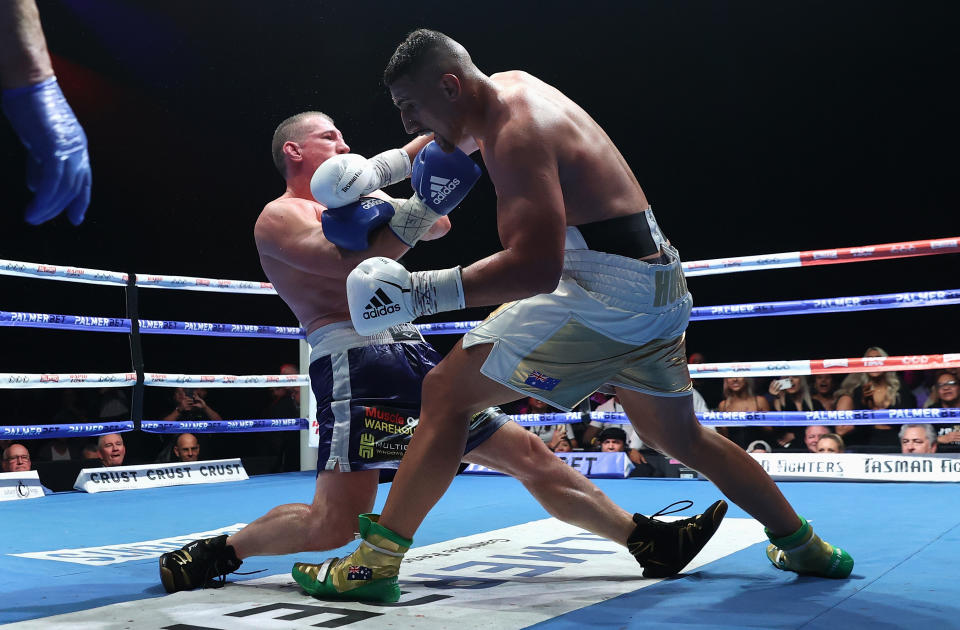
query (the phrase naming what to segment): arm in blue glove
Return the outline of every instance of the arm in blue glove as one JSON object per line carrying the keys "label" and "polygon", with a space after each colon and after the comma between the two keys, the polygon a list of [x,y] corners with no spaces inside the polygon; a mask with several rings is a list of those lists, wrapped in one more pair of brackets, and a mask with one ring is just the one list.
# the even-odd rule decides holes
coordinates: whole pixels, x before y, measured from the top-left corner
{"label": "arm in blue glove", "polygon": [[435,223],[454,209],[464,198],[483,172],[471,158],[458,149],[448,154],[443,152],[433,140],[418,153],[412,164],[411,181],[415,194],[395,212],[389,223],[391,229],[402,242],[411,247],[426,234]]}
{"label": "arm in blue glove", "polygon": [[60,89],[52,70],[36,7],[32,0],[15,0],[0,3],[0,81],[3,87],[2,108],[14,129],[29,152],[27,186],[37,194],[26,209],[25,220],[36,225],[51,219],[65,210],[70,221],[76,226],[82,222],[89,202],[91,178],[86,136]]}

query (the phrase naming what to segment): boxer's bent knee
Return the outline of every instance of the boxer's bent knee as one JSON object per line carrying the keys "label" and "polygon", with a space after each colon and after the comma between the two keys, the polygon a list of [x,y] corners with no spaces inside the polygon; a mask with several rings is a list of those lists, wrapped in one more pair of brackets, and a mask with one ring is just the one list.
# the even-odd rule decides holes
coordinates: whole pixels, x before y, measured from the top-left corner
{"label": "boxer's bent knee", "polygon": [[306,520],[308,548],[304,551],[324,551],[341,547],[348,544],[354,540],[357,527],[357,514],[332,514],[329,509],[321,506],[311,506],[311,510],[304,516]]}
{"label": "boxer's bent knee", "polygon": [[[564,465],[547,447],[539,437],[513,424],[504,427],[496,434],[510,441],[496,449],[496,453],[491,458],[496,461],[493,467],[521,481],[533,479],[543,474],[556,464]],[[491,444],[496,447],[502,445],[496,444]]]}

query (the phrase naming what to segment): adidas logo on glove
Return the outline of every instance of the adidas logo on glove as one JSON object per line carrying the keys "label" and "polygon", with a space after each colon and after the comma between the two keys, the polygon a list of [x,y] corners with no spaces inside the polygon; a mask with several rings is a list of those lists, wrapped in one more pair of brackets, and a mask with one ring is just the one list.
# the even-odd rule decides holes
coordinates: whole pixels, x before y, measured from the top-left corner
{"label": "adidas logo on glove", "polygon": [[396,312],[400,310],[400,306],[392,301],[383,290],[378,288],[374,295],[366,306],[362,316],[365,319],[372,319],[392,313]]}
{"label": "adidas logo on glove", "polygon": [[457,178],[449,179],[436,176],[431,176],[430,180],[431,184],[431,202],[438,205],[460,185],[461,181]]}

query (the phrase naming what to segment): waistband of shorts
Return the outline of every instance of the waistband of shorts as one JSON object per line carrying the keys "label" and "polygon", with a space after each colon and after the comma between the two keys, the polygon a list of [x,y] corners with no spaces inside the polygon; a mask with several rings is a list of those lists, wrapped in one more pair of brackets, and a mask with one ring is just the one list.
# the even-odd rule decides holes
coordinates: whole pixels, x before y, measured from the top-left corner
{"label": "waistband of shorts", "polygon": [[656,221],[651,207],[642,212],[610,218],[577,226],[571,226],[567,228],[565,249],[587,249],[637,259],[646,257],[661,251],[662,246],[667,242]]}
{"label": "waistband of shorts", "polygon": [[325,325],[309,333],[306,340],[311,347],[311,362],[321,357],[358,347],[399,343],[423,343],[424,339],[419,331],[414,325],[406,323],[397,325],[374,335],[368,336],[359,335],[355,330],[351,322],[345,321]]}
{"label": "waistband of shorts", "polygon": [[633,312],[661,312],[673,309],[686,299],[688,293],[678,250],[664,243],[660,259],[645,261],[587,249],[566,249],[564,259],[563,274],[575,281],[579,286],[607,305]]}

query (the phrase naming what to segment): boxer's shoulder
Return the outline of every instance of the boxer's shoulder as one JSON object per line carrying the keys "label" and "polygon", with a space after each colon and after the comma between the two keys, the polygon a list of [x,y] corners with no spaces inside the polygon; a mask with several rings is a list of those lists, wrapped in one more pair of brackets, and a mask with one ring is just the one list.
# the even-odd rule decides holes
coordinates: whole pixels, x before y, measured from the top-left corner
{"label": "boxer's shoulder", "polygon": [[292,230],[301,230],[306,226],[312,224],[319,224],[320,216],[324,209],[319,203],[301,198],[284,195],[267,203],[258,217],[254,227],[254,235],[258,242],[273,240]]}

